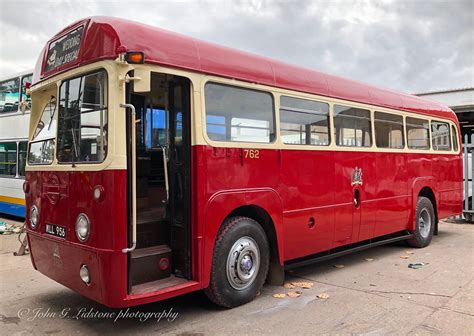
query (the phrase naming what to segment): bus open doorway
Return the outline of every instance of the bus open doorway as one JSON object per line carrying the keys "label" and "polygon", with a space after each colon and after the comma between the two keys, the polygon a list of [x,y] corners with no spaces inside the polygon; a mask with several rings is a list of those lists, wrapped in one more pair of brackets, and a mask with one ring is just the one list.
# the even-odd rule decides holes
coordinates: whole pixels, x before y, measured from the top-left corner
{"label": "bus open doorway", "polygon": [[[133,85],[129,85],[128,102],[135,107],[135,143],[128,135],[129,180],[128,187],[129,191],[135,188],[135,193],[129,192],[129,236],[131,236],[133,221],[136,221],[136,249],[129,253],[128,262],[129,267],[128,282],[129,292],[133,294],[145,293],[184,283],[191,279],[191,258],[190,185],[191,144],[190,137],[190,82],[187,78],[161,73],[151,73],[151,91],[144,93],[133,93]],[[131,134],[131,115],[128,119],[129,134]],[[135,201],[136,215],[132,212]],[[129,164],[135,159],[135,166]],[[131,183],[134,178],[136,183]]]}

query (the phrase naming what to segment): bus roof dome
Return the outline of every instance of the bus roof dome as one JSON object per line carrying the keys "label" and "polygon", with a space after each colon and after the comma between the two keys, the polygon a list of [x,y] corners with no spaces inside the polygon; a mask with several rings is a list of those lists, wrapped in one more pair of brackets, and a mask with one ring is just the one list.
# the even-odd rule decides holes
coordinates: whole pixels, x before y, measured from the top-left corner
{"label": "bus roof dome", "polygon": [[[115,17],[94,16],[76,22],[55,35],[44,47],[37,62],[33,82],[36,83],[57,73],[82,65],[105,59],[115,59],[121,49],[143,51],[145,55],[145,63],[156,64],[178,68],[292,90],[402,110],[410,111],[442,117],[456,118],[454,112],[442,104],[406,94],[365,84],[359,82],[274,60],[253,54],[207,42],[144,24]],[[74,61],[58,67],[49,72],[45,71],[48,53],[52,45],[70,32],[81,27],[83,31],[77,56]]]}

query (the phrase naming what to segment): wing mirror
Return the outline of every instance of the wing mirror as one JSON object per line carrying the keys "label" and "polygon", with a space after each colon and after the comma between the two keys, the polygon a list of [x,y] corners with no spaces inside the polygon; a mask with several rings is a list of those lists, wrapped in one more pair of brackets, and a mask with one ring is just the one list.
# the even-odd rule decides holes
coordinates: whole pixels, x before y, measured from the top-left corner
{"label": "wing mirror", "polygon": [[20,110],[23,114],[28,110],[30,110],[31,106],[31,102],[30,100],[22,99],[19,106]]}

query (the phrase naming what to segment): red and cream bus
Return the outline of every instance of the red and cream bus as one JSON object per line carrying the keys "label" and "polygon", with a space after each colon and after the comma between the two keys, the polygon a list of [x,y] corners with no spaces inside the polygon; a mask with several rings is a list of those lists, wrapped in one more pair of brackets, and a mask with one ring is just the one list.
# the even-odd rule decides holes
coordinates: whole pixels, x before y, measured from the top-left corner
{"label": "red and cream bus", "polygon": [[238,306],[254,299],[266,280],[274,283],[283,281],[283,270],[389,242],[405,240],[413,247],[428,246],[440,219],[462,212],[462,159],[459,143],[459,126],[454,112],[437,103],[275,61],[118,18],[94,17],[76,22],[54,36],[43,49],[37,63],[30,92],[32,101],[26,180],[28,236],[33,266],[45,275],[91,299],[113,308],[143,304],[203,289],[214,303],[228,307]]}

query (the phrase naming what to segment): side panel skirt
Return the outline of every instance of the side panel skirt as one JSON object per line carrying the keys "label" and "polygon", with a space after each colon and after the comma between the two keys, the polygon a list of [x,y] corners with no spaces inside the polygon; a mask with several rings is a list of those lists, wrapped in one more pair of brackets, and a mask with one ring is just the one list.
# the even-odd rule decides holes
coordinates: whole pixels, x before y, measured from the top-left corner
{"label": "side panel skirt", "polygon": [[412,238],[413,234],[405,230],[400,232],[379,237],[337,248],[305,257],[287,261],[284,266],[285,270],[291,269],[316,263],[346,255],[352,253],[365,250],[370,248],[395,242],[406,240]]}

